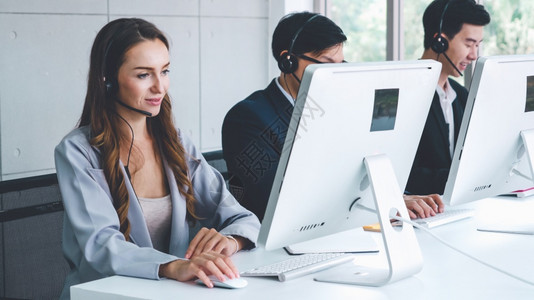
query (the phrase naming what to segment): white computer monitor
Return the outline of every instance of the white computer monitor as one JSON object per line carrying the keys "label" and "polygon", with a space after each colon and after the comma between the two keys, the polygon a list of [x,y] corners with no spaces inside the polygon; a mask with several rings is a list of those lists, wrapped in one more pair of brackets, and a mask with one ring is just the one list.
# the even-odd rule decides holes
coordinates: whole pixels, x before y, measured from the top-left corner
{"label": "white computer monitor", "polygon": [[455,205],[512,192],[518,190],[526,190],[533,186],[534,136],[534,55],[483,56],[477,60],[457,143],[443,197],[444,201],[451,205]]}
{"label": "white computer monitor", "polygon": [[[406,225],[397,231],[390,226],[389,216],[398,212],[405,218],[409,218],[402,196],[431,103],[442,64],[432,60],[415,61],[310,65],[304,73],[259,236],[259,244],[269,250],[359,227],[380,221],[389,259],[397,256],[397,263],[411,265],[409,273],[419,268],[420,253],[411,226]],[[410,249],[398,249],[394,242],[402,244]],[[379,280],[372,279],[370,285],[380,285]],[[396,275],[387,274],[390,278],[381,280],[392,281]]]}

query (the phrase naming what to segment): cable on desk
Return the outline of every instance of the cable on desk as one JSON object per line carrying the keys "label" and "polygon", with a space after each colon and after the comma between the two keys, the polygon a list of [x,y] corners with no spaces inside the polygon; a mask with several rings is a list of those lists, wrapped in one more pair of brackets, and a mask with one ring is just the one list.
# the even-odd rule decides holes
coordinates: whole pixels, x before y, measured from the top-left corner
{"label": "cable on desk", "polygon": [[398,221],[405,222],[417,228],[422,230],[446,246],[472,259],[492,269],[502,273],[511,277],[515,279],[534,286],[534,282],[525,279],[510,273],[483,261],[457,248],[453,246],[441,238],[436,235],[426,228],[410,220],[397,216],[390,216],[390,218]]}

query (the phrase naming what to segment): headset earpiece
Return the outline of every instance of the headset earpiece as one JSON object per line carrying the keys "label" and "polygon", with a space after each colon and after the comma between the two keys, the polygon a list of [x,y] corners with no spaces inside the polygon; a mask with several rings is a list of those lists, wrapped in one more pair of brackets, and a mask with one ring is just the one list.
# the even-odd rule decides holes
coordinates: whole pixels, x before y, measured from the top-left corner
{"label": "headset earpiece", "polygon": [[103,70],[105,75],[103,79],[104,79],[104,83],[106,87],[106,90],[107,94],[111,95],[115,94],[115,89],[117,88],[118,84],[116,84],[116,80],[113,79],[110,75],[110,71],[108,68],[108,55],[111,48],[112,47],[115,35],[114,35],[109,39],[108,44],[105,49],[103,60],[104,64]]}
{"label": "headset earpiece", "polygon": [[310,18],[296,31],[292,39],[288,49],[287,53],[281,54],[278,60],[278,66],[281,71],[285,74],[291,74],[295,72],[298,68],[298,57],[293,54],[293,49],[296,41],[300,33],[305,27],[309,23],[315,18],[319,16],[317,13]]}
{"label": "headset earpiece", "polygon": [[448,7],[450,3],[450,1],[446,3],[442,12],[439,24],[439,31],[435,34],[431,44],[431,49],[438,54],[444,53],[448,48],[448,43],[447,39],[443,36],[442,32],[444,17]]}
{"label": "headset earpiece", "polygon": [[105,79],[106,92],[109,94],[111,94],[113,91],[113,85],[110,81],[106,80]]}
{"label": "headset earpiece", "polygon": [[280,57],[278,61],[278,66],[281,71],[286,74],[290,74],[295,72],[298,68],[298,59],[295,55],[287,53],[283,53]]}
{"label": "headset earpiece", "polygon": [[441,34],[436,34],[432,41],[431,45],[431,49],[438,54],[444,53],[448,48],[448,40]]}

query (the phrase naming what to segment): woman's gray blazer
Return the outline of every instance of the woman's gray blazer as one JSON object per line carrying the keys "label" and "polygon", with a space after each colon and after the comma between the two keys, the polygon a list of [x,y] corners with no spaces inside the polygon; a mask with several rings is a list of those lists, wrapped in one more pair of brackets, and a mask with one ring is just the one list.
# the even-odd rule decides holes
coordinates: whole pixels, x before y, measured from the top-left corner
{"label": "woman's gray blazer", "polygon": [[[163,157],[164,166],[172,200],[172,223],[169,254],[160,252],[152,248],[152,244],[143,214],[135,193],[129,180],[124,181],[131,201],[127,215],[131,225],[130,242],[125,241],[123,234],[119,230],[119,220],[111,199],[110,192],[100,162],[99,150],[89,144],[89,127],[81,127],[68,134],[55,149],[55,162],[58,179],[65,209],[63,232],[63,252],[71,268],[65,283],[62,298],[69,298],[69,286],[113,275],[123,275],[154,279],[159,279],[158,275],[159,265],[184,257],[188,244],[201,227],[214,228],[224,235],[236,235],[249,239],[255,247],[260,224],[256,216],[242,207],[226,189],[225,182],[221,174],[209,165],[189,139],[180,134],[181,141],[186,152],[186,158],[196,201],[195,212],[201,218],[193,228],[186,219],[186,204],[178,189],[174,175]],[[127,178],[122,162],[123,175]]]}

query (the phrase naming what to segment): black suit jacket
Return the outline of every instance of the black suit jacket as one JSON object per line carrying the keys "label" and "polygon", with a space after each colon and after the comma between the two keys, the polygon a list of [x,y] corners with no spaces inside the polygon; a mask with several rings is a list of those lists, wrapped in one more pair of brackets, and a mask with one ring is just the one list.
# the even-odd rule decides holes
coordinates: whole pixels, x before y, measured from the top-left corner
{"label": "black suit jacket", "polygon": [[222,130],[222,141],[223,153],[230,175],[229,183],[231,192],[243,206],[254,213],[262,220],[264,215],[291,117],[293,110],[293,106],[276,85],[275,78],[266,89],[255,92],[231,108],[224,120]]}
{"label": "black suit jacket", "polygon": [[[452,161],[449,149],[449,128],[445,120],[437,92],[434,95],[432,103],[413,164],[406,188],[406,193],[422,195],[437,193],[438,194],[443,194]],[[462,86],[453,80],[449,79],[449,84],[453,88],[457,95],[456,99],[452,103],[454,119],[454,128],[455,132],[454,139],[455,145],[457,140],[468,95],[468,91]]]}

